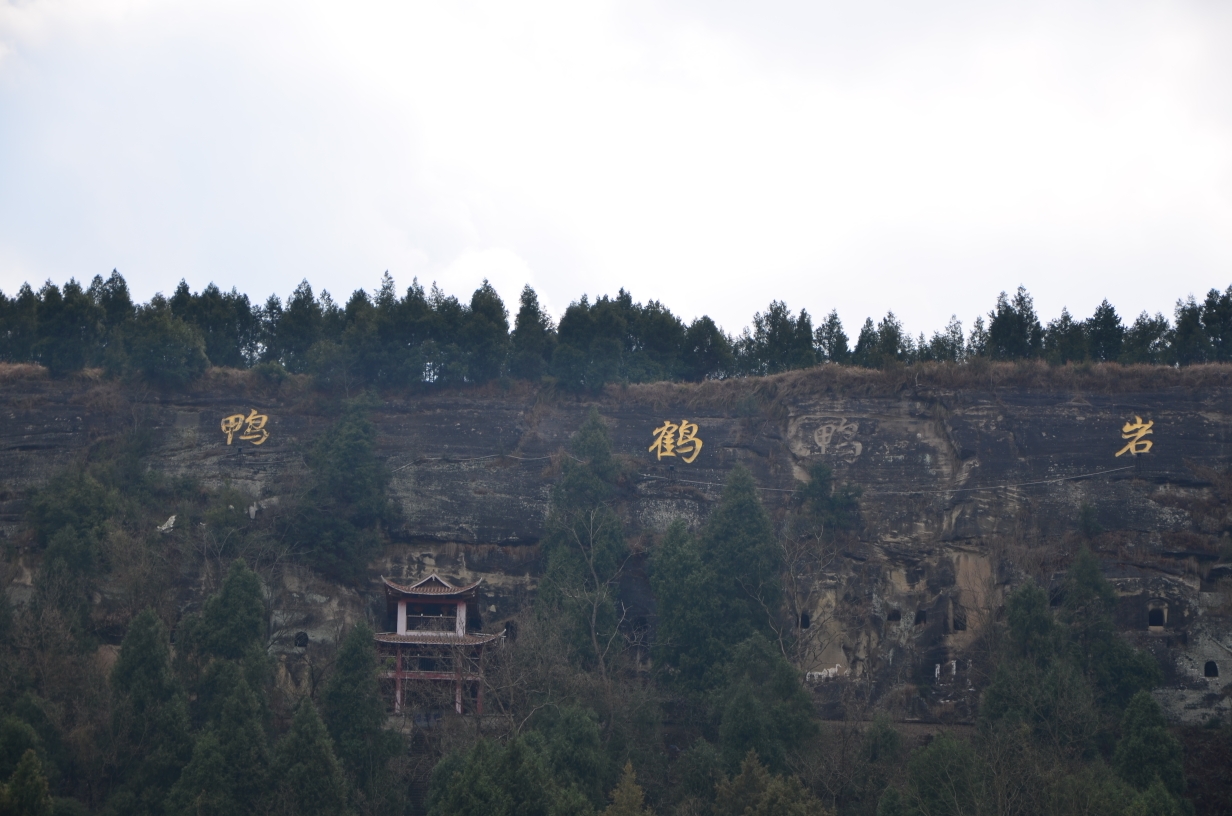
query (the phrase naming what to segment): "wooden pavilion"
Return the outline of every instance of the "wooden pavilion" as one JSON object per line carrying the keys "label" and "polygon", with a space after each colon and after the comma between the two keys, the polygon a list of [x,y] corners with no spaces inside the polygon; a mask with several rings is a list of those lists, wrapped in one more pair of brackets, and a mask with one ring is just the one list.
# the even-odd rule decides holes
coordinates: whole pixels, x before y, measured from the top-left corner
{"label": "wooden pavilion", "polygon": [[460,714],[464,713],[464,700],[473,700],[475,713],[482,714],[483,697],[481,659],[484,645],[504,637],[504,633],[490,634],[468,631],[468,620],[476,620],[478,615],[468,615],[468,607],[475,607],[479,582],[464,586],[454,586],[434,573],[413,584],[403,585],[382,577],[390,619],[396,620],[396,631],[377,633],[375,637],[379,658],[384,667],[382,678],[393,683],[393,709],[396,714],[402,711],[405,690],[407,682],[424,683],[434,686],[452,684],[454,709]]}

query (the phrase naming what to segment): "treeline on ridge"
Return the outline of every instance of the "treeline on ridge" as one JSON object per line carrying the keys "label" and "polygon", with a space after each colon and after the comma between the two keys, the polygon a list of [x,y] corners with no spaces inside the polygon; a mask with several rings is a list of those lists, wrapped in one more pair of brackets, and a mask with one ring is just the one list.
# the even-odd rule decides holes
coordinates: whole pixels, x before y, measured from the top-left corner
{"label": "treeline on ridge", "polygon": [[806,308],[797,313],[776,299],[737,336],[726,332],[705,315],[687,324],[656,299],[641,304],[622,288],[615,297],[579,298],[557,321],[544,310],[531,286],[524,287],[511,329],[509,310],[487,280],[465,301],[415,282],[400,297],[388,272],[373,295],[360,288],[341,306],[324,290],[318,297],[305,279],[284,302],[275,294],[259,305],[237,291],[224,292],[212,283],[196,294],[182,280],[169,299],[158,293],[145,304],[134,303],[124,278],[115,270],[107,279],[97,275],[87,287],[72,279],[61,288],[48,280],[37,292],[27,283],[11,298],[0,291],[0,362],[43,364],[54,376],[99,366],[112,376],[139,375],[165,386],[183,385],[212,365],[311,375],[324,388],[442,386],[481,383],[504,377],[537,380],[548,375],[569,390],[596,390],[611,382],[695,381],[770,374],[826,363],[881,368],[927,362],[1041,359],[1053,364],[1107,362],[1183,365],[1232,360],[1232,287],[1177,301],[1172,319],[1144,312],[1128,325],[1106,299],[1089,318],[1077,319],[1065,309],[1053,321],[1041,322],[1029,293],[1020,286],[1012,297],[1003,292],[988,315],[977,317],[968,333],[956,317],[930,337],[909,335],[892,311],[876,322],[868,317],[852,339],[834,310],[816,325]]}

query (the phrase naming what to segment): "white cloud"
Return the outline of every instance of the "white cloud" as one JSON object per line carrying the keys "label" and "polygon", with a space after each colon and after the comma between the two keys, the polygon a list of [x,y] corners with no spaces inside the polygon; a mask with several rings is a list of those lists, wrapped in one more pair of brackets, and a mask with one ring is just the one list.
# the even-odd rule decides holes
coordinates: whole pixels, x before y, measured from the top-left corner
{"label": "white cloud", "polygon": [[774,297],[817,314],[837,306],[850,330],[892,308],[912,331],[939,329],[953,312],[967,323],[1003,290],[1026,283],[1043,315],[1088,313],[1106,296],[1129,318],[1144,308],[1168,310],[1176,297],[1232,283],[1232,97],[1225,83],[1232,47],[1228,11],[1202,4],[766,4],[319,4],[62,2],[0,4],[0,288],[10,292],[24,279],[86,277],[118,266],[142,297],[179,280],[286,295],[303,276],[342,299],[352,288],[373,288],[388,268],[403,288],[414,275],[465,299],[486,275],[515,312],[517,292],[528,281],[557,312],[575,298],[628,288],[638,299],[658,298],[687,319],[706,312],[734,331]]}

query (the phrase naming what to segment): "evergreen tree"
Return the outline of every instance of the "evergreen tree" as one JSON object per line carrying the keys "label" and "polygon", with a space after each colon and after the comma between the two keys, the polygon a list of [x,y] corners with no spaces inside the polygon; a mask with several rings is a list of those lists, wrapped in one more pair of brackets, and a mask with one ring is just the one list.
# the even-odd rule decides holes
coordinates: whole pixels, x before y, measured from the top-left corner
{"label": "evergreen tree", "polygon": [[1222,293],[1215,289],[1209,291],[1204,301],[1202,309],[1202,323],[1209,342],[1212,361],[1226,362],[1232,359],[1232,284]]}
{"label": "evergreen tree", "polygon": [[881,362],[879,351],[879,339],[875,325],[870,317],[866,319],[857,338],[856,346],[851,356],[852,365],[868,368],[875,368],[880,366]]}
{"label": "evergreen tree", "polygon": [[575,788],[562,785],[551,771],[547,758],[525,738],[516,738],[502,746],[483,738],[465,753],[454,753],[444,758],[433,771],[427,806],[428,816],[584,816],[594,812],[586,797]]}
{"label": "evergreen tree", "polygon": [[207,727],[192,750],[192,757],[171,790],[165,805],[167,814],[253,814],[259,810],[269,788],[270,758],[260,700],[241,675],[234,675],[234,684],[223,704],[217,723]]}
{"label": "evergreen tree", "polygon": [[943,731],[928,746],[913,753],[908,763],[908,799],[914,807],[914,811],[921,814],[957,814],[980,813],[981,794],[980,763],[974,747],[968,742]]}
{"label": "evergreen tree", "polygon": [[1126,331],[1122,344],[1121,363],[1132,363],[1155,364],[1164,362],[1169,352],[1170,325],[1166,317],[1158,313],[1153,318],[1144,311]]}
{"label": "evergreen tree", "polygon": [[641,787],[636,783],[636,776],[631,762],[626,762],[620,781],[611,794],[611,804],[602,812],[602,816],[653,816],[653,811],[644,806],[644,793]]}
{"label": "evergreen tree", "polygon": [[202,733],[195,743],[190,761],[168,795],[164,811],[171,816],[229,816],[244,812],[235,797],[227,759],[223,752],[216,730],[210,729]]}
{"label": "evergreen tree", "polygon": [[1158,778],[1171,794],[1179,796],[1184,790],[1182,749],[1178,740],[1169,733],[1162,711],[1147,691],[1138,691],[1126,708],[1121,723],[1121,736],[1117,743],[1112,763],[1120,776],[1140,791],[1147,791]]}
{"label": "evergreen tree", "polygon": [[38,757],[34,750],[26,750],[6,786],[0,786],[0,814],[16,816],[53,816],[53,803],[49,791],[49,786]]}
{"label": "evergreen tree", "polygon": [[989,336],[982,316],[977,315],[973,323],[971,332],[968,338],[965,356],[969,359],[974,358],[986,357],[989,353]]}
{"label": "evergreen tree", "polygon": [[111,686],[114,697],[112,721],[117,740],[117,774],[119,785],[108,804],[107,812],[118,814],[161,814],[166,796],[190,758],[192,748],[185,695],[171,672],[167,631],[153,610],[147,609],[136,617],[130,625],[111,675]]}
{"label": "evergreen tree", "polygon": [[718,600],[712,589],[716,581],[709,568],[703,564],[700,543],[695,536],[689,534],[683,520],[677,518],[670,525],[662,541],[652,555],[651,586],[656,598],[659,623],[652,649],[655,664],[666,679],[689,688],[701,688],[711,666],[717,665],[724,657],[725,641],[710,623],[718,612]]}
{"label": "evergreen tree", "polygon": [[822,323],[816,330],[814,340],[820,359],[824,361],[839,364],[846,364],[850,361],[851,353],[848,346],[848,339],[836,310],[832,310]]}
{"label": "evergreen tree", "polygon": [[115,354],[109,355],[108,366],[114,375],[131,371],[140,375],[150,382],[165,388],[182,388],[206,370],[209,362],[205,354],[204,343],[198,331],[173,315],[167,300],[158,294],[147,304],[138,308],[135,318],[124,326]]}
{"label": "evergreen tree", "polygon": [[274,812],[297,816],[332,816],[347,813],[347,787],[340,763],[335,756],[328,732],[310,701],[305,698],[298,706],[291,728],[278,744],[271,775],[274,789]]}
{"label": "evergreen tree", "polygon": [[770,522],[757,496],[751,474],[739,465],[731,473],[718,507],[710,514],[699,540],[694,540],[680,524],[673,524],[653,560],[652,584],[659,607],[660,628],[655,648],[657,662],[670,680],[695,690],[711,689],[725,682],[722,671],[730,649],[755,633],[772,634],[769,617],[779,609],[781,591]]}
{"label": "evergreen tree", "polygon": [[386,542],[386,528],[397,519],[397,512],[387,495],[390,474],[376,454],[376,431],[360,404],[351,404],[335,425],[319,437],[307,459],[313,475],[313,482],[301,501],[291,525],[291,534],[305,546],[304,558],[316,569],[338,580],[353,581],[361,575],[371,554]]}
{"label": "evergreen tree", "polygon": [[681,365],[684,378],[691,381],[701,381],[707,379],[719,379],[733,374],[735,370],[735,359],[731,339],[706,315],[693,320],[684,336]]}
{"label": "evergreen tree", "polygon": [[1064,587],[1064,609],[1073,659],[1086,676],[1099,703],[1109,713],[1120,712],[1138,692],[1155,687],[1162,678],[1158,665],[1150,654],[1133,648],[1117,634],[1112,616],[1116,602],[1115,591],[1100,572],[1098,560],[1084,545],[1067,572]]}
{"label": "evergreen tree", "polygon": [[730,643],[740,642],[755,632],[770,633],[768,611],[778,609],[781,596],[777,561],[770,521],[758,497],[752,473],[738,464],[731,472],[718,505],[707,520],[701,535],[702,560],[717,580],[716,590],[720,614],[715,624],[726,632]]}
{"label": "evergreen tree", "polygon": [[391,790],[387,778],[389,760],[398,754],[401,748],[400,739],[395,733],[385,730],[385,705],[380,692],[372,629],[365,624],[359,624],[351,629],[344,640],[336,658],[333,672],[325,686],[321,697],[322,715],[331,736],[336,753],[359,796],[369,803],[384,803],[397,792]]}
{"label": "evergreen tree", "polygon": [[511,348],[510,370],[515,376],[536,381],[546,372],[548,363],[551,359],[555,344],[555,333],[552,319],[541,307],[535,291],[527,283],[521,291],[519,308],[510,340]]}
{"label": "evergreen tree", "polygon": [[926,346],[922,340],[919,344],[919,353],[922,359],[940,362],[961,363],[965,357],[964,336],[961,322],[953,314],[943,332],[936,332]]}
{"label": "evergreen tree", "polygon": [[206,600],[200,620],[191,622],[185,632],[188,648],[198,647],[205,655],[239,661],[254,644],[264,643],[266,630],[264,601],[259,577],[240,559],[236,559],[231,565],[219,591]]}
{"label": "evergreen tree", "polygon": [[503,372],[510,345],[508,315],[505,305],[491,284],[485,279],[480,287],[473,294],[468,312],[463,341],[469,357],[468,372],[470,381],[480,383],[500,377]]}
{"label": "evergreen tree", "polygon": [[[267,340],[265,358],[281,363],[288,371],[297,372],[307,371],[309,363],[309,350],[320,338],[323,320],[323,309],[315,297],[311,286],[305,278],[296,288],[286,303],[285,310],[280,305],[276,312],[271,310],[267,316],[270,320],[269,328],[272,334]],[[271,295],[271,304],[277,300]]]}
{"label": "evergreen tree", "polygon": [[1085,322],[1086,335],[1088,339],[1090,358],[1098,362],[1114,362],[1120,358],[1125,334],[1125,329],[1113,306],[1105,298],[1097,308],[1093,316]]}
{"label": "evergreen tree", "polygon": [[1074,320],[1066,308],[1063,308],[1060,317],[1048,323],[1044,336],[1044,355],[1050,363],[1058,365],[1085,360],[1088,355],[1088,347],[1087,324]]}
{"label": "evergreen tree", "polygon": [[728,680],[719,697],[722,702],[719,732],[721,750],[728,766],[732,768],[748,753],[754,752],[766,766],[781,772],[787,768],[787,757],[818,731],[813,715],[813,706],[796,670],[764,636],[756,634],[734,649],[726,666]]}
{"label": "evergreen tree", "polygon": [[1202,324],[1202,308],[1191,295],[1184,301],[1178,299],[1175,309],[1175,321],[1170,338],[1171,362],[1181,365],[1187,365],[1207,362],[1211,356],[1210,340]]}
{"label": "evergreen tree", "polygon": [[877,344],[874,354],[876,367],[883,367],[896,362],[906,362],[910,360],[914,350],[911,338],[905,333],[901,323],[891,310],[878,324],[877,331]]}
{"label": "evergreen tree", "polygon": [[1012,299],[1003,292],[999,294],[995,310],[989,313],[988,340],[988,355],[995,360],[1011,360],[1037,357],[1041,353],[1044,333],[1034,310],[1033,299],[1021,285]]}
{"label": "evergreen tree", "polygon": [[103,314],[101,309],[75,279],[70,279],[62,290],[48,280],[40,292],[37,314],[37,338],[33,350],[36,359],[44,364],[52,375],[57,376],[80,369],[94,362],[101,339]]}
{"label": "evergreen tree", "polygon": [[759,762],[756,754],[751,750],[741,764],[739,774],[729,780],[725,780],[717,786],[714,811],[715,816],[830,816],[830,811],[801,785],[800,781],[794,776],[774,776]]}

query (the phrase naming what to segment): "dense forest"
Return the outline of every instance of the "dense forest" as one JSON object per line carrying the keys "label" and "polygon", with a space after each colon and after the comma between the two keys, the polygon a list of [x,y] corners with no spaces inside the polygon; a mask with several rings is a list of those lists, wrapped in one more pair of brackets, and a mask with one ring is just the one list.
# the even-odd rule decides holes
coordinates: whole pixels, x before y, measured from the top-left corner
{"label": "dense forest", "polygon": [[[362,570],[396,516],[363,399],[347,402],[335,424],[305,456],[312,476],[275,512],[254,517],[240,511],[247,498],[231,488],[208,490],[191,478],[168,479],[149,465],[149,439],[139,431],[98,441],[88,456],[30,495],[20,545],[41,557],[31,598],[17,605],[0,593],[0,781],[0,814],[427,814],[437,816],[678,814],[684,816],[1019,814],[1181,814],[1194,812],[1195,791],[1206,797],[1202,813],[1220,813],[1230,792],[1225,765],[1195,769],[1195,749],[1224,760],[1232,750],[1232,728],[1214,721],[1183,747],[1148,691],[1162,680],[1156,659],[1125,644],[1113,625],[1115,594],[1083,544],[1056,585],[1021,574],[1000,615],[970,622],[981,629],[970,676],[982,692],[975,720],[922,743],[893,722],[867,680],[844,685],[839,718],[822,719],[792,659],[803,643],[785,584],[820,568],[861,526],[860,491],[815,464],[804,487],[779,505],[764,505],[748,470],[735,468],[708,519],[692,532],[678,519],[649,541],[627,539],[619,510],[632,493],[636,467],[613,454],[605,423],[593,410],[562,458],[541,546],[541,579],[533,603],[516,615],[485,667],[486,715],[459,716],[430,690],[408,697],[405,715],[390,722],[369,624],[354,625],[335,642],[310,644],[308,692],[279,679],[269,588],[288,565],[299,564],[367,592]],[[626,574],[634,558],[644,558],[659,615],[656,630],[629,619]],[[183,607],[172,589],[187,576],[204,590],[204,601]],[[180,521],[174,531],[157,529],[169,507]],[[102,590],[113,599],[106,616],[93,598]],[[1074,539],[1086,542],[1096,532],[1086,523]],[[1194,769],[1204,774],[1204,786],[1189,784]]]}
{"label": "dense forest", "polygon": [[1037,315],[1030,295],[1020,286],[1012,297],[1003,292],[988,315],[977,317],[968,333],[957,318],[931,336],[910,337],[892,311],[876,322],[868,317],[852,339],[834,310],[816,325],[806,309],[796,314],[782,301],[774,301],[738,335],[730,335],[704,315],[687,324],[659,302],[636,303],[628,292],[572,302],[558,321],[543,310],[533,289],[525,286],[510,330],[509,310],[487,281],[466,301],[414,282],[400,298],[387,272],[374,294],[357,289],[343,306],[303,281],[284,302],[275,294],[259,305],[235,290],[225,294],[212,284],[196,294],[182,280],[169,299],[158,294],[145,304],[134,304],[123,277],[114,271],[106,280],[97,275],[88,287],[70,279],[62,288],[48,281],[37,292],[26,283],[12,299],[0,291],[0,361],[41,364],[56,375],[86,368],[102,368],[113,375],[137,374],[171,387],[185,383],[210,365],[309,374],[325,388],[456,386],[508,377],[536,380],[549,375],[567,390],[596,390],[610,382],[688,381],[769,374],[827,363],[877,368],[926,362],[1041,359],[1053,364],[1107,362],[1179,365],[1232,361],[1232,289],[1177,301],[1172,318],[1144,313],[1128,325],[1106,299],[1088,319],[1075,318],[1066,310],[1045,325]]}
{"label": "dense forest", "polygon": [[[135,306],[121,276],[81,286],[74,282],[0,299],[4,360],[45,365],[56,376],[89,367],[177,388],[210,366],[250,367],[271,378],[303,373],[334,395],[335,423],[302,451],[308,477],[278,490],[287,500],[256,516],[241,511],[254,497],[160,474],[143,427],[94,441],[87,454],[25,498],[21,532],[4,545],[5,585],[23,562],[35,566],[31,595],[16,604],[0,592],[0,814],[428,814],[435,816],[570,814],[714,816],[1092,815],[1218,813],[1232,806],[1232,727],[1217,720],[1179,740],[1149,692],[1163,680],[1156,659],[1127,645],[1114,627],[1115,594],[1087,546],[1098,532],[1088,519],[1076,526],[1059,584],[1043,572],[1018,574],[1001,613],[980,621],[970,674],[981,699],[972,719],[923,741],[892,720],[869,682],[845,683],[838,716],[823,720],[795,662],[805,624],[789,603],[786,582],[816,572],[861,530],[861,493],[816,464],[798,491],[772,505],[763,500],[749,472],[735,467],[707,519],[692,531],[680,520],[635,541],[626,537],[621,510],[634,494],[635,467],[613,453],[605,422],[593,412],[559,458],[540,553],[540,589],[485,665],[485,716],[461,716],[426,691],[391,728],[370,626],[360,622],[331,642],[306,646],[307,693],[279,673],[270,589],[292,565],[366,594],[366,565],[388,542],[399,513],[368,416],[374,388],[458,386],[503,378],[553,379],[566,389],[597,389],[606,383],[749,376],[829,363],[874,367],[1040,358],[1059,364],[1111,360],[1179,365],[1230,359],[1232,290],[1178,303],[1173,321],[1144,315],[1127,328],[1107,302],[1089,319],[1040,322],[1025,290],[1002,298],[967,336],[957,321],[930,339],[905,337],[894,315],[864,325],[852,347],[835,313],[819,325],[776,301],[736,338],[703,317],[687,326],[659,303],[637,304],[627,293],[571,304],[557,324],[525,288],[511,332],[505,305],[486,283],[466,303],[414,285],[399,299],[388,276],[374,297],[358,291],[342,309],[303,282],[285,304],[274,298],[255,308],[243,294],[186,288]],[[629,569],[642,563],[659,614],[656,627],[628,618]],[[183,606],[186,583],[202,600]]]}

